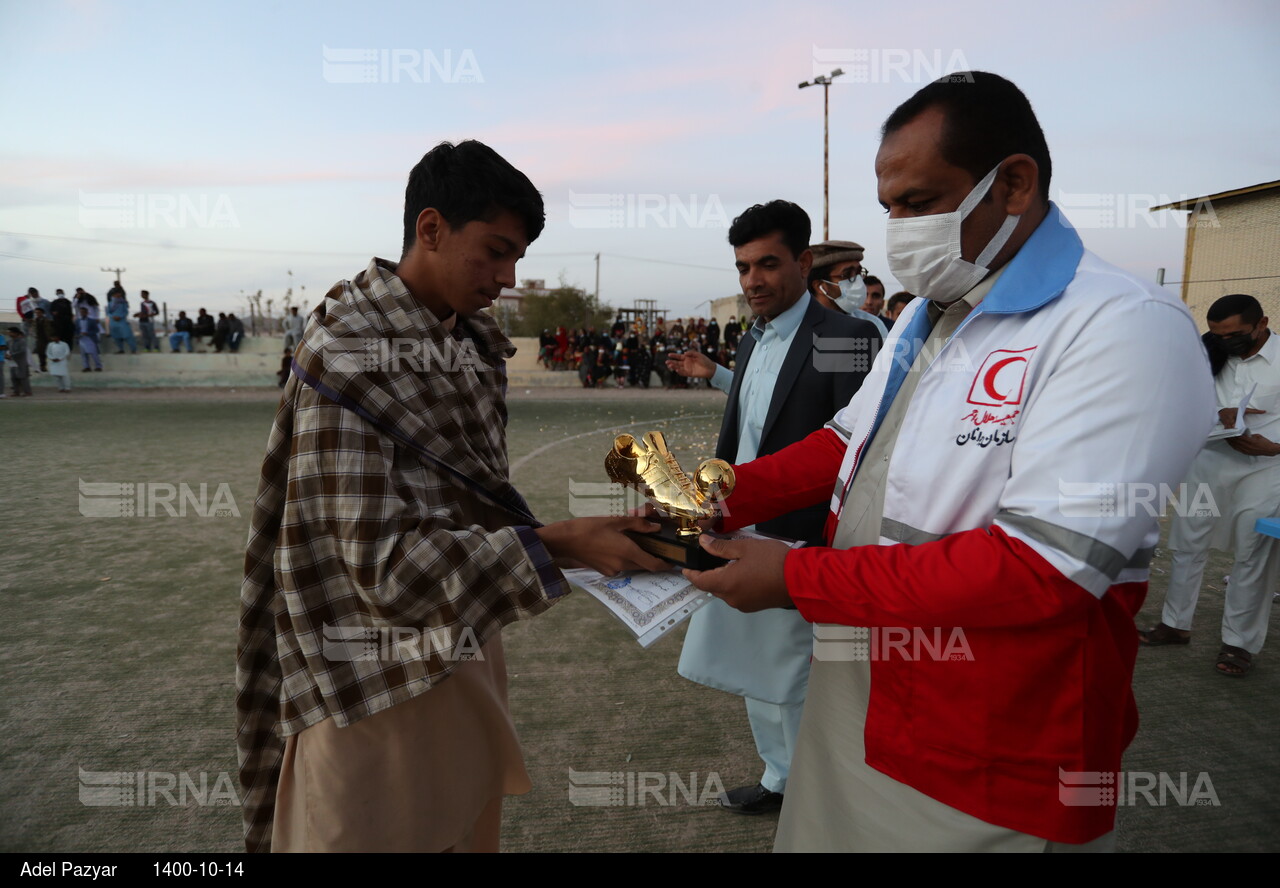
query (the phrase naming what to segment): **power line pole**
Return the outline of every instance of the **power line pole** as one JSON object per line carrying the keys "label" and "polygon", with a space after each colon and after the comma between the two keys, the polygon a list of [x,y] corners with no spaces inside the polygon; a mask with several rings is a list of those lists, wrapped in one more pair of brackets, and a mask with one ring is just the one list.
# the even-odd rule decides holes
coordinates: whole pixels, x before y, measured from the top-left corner
{"label": "power line pole", "polygon": [[105,272],[110,272],[114,273],[114,281],[122,281],[122,274],[128,269],[122,268],[100,268],[100,271]]}

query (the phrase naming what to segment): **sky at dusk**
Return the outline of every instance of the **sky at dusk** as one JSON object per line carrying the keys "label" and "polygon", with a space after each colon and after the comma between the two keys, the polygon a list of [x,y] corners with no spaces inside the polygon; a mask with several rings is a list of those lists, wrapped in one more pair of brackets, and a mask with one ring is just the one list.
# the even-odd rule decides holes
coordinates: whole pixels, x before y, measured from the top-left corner
{"label": "sky at dusk", "polygon": [[652,298],[675,315],[707,314],[705,302],[739,292],[726,228],[750,204],[783,197],[805,207],[821,240],[823,94],[796,84],[839,67],[847,72],[830,87],[831,237],[863,243],[869,270],[889,280],[873,165],[880,125],[893,108],[937,75],[968,69],[995,71],[1019,84],[1036,109],[1053,154],[1052,194],[1095,253],[1147,279],[1165,266],[1170,284],[1181,279],[1184,213],[1146,212],[1151,205],[1280,179],[1280,4],[1267,0],[1075,2],[728,3],[284,2],[0,2],[0,309],[28,288],[105,291],[117,266],[131,295],[144,288],[176,309],[243,310],[242,290],[281,300],[289,283],[312,304],[337,280],[354,276],[374,256],[399,257],[404,191],[408,171],[435,143],[474,138],[488,143],[528,175],[547,200],[547,228],[517,269],[518,276],[595,288],[595,254],[600,253],[600,299],[617,307]]}

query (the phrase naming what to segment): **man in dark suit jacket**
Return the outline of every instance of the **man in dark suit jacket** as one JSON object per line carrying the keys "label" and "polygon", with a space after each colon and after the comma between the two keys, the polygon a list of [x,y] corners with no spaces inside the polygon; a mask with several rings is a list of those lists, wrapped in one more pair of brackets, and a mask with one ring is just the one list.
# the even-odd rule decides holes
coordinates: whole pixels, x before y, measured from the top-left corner
{"label": "man in dark suit jacket", "polygon": [[[694,350],[669,360],[668,365],[679,375],[709,379],[729,396],[715,456],[737,464],[780,450],[823,426],[850,401],[865,377],[881,341],[874,324],[822,308],[807,292],[806,283],[812,260],[809,217],[799,206],[782,200],[750,208],[734,221],[729,233],[743,290],[756,320],[742,335],[733,372]],[[780,808],[807,684],[813,630],[794,610],[773,610],[743,615],[716,599],[692,616],[678,671],[688,679],[743,696],[765,772],[758,784],[743,786],[721,795],[721,805],[735,813],[758,814]],[[760,524],[760,532],[821,544],[827,507],[823,504]]]}

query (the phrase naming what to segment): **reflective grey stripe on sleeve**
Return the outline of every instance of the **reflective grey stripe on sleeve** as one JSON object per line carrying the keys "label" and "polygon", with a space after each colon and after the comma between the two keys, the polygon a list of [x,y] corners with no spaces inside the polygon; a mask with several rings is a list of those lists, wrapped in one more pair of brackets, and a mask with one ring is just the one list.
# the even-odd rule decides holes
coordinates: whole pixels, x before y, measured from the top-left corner
{"label": "reflective grey stripe on sleeve", "polygon": [[845,428],[834,419],[831,419],[826,425],[826,427],[831,429],[839,435],[846,443],[850,441],[852,436],[851,431]]}
{"label": "reflective grey stripe on sleeve", "polygon": [[903,543],[915,545],[941,540],[947,534],[937,534],[924,531],[890,518],[883,518],[880,530],[881,537]]}
{"label": "reflective grey stripe on sleeve", "polygon": [[[1108,545],[1091,537],[1033,517],[1016,514],[1008,511],[1002,511],[996,515],[996,521],[1018,530],[1030,537],[1072,557],[1112,580],[1127,566],[1141,566],[1137,564],[1127,564],[1128,559],[1119,551]],[[1136,562],[1141,552],[1135,555]]]}

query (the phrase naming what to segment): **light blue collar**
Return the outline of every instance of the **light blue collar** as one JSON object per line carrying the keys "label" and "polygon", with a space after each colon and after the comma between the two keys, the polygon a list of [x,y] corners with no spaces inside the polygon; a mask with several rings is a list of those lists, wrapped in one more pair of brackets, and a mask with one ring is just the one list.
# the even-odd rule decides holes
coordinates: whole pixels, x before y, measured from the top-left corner
{"label": "light blue collar", "polygon": [[1084,251],[1080,237],[1055,204],[1051,202],[1046,217],[1006,267],[1004,273],[974,313],[1016,313],[1037,309],[1060,296],[1074,277]]}
{"label": "light blue collar", "polygon": [[808,309],[811,297],[806,291],[794,304],[776,317],[772,321],[764,322],[762,318],[757,318],[751,329],[757,341],[762,337],[766,326],[771,326],[776,335],[784,341],[789,340],[798,328]]}

